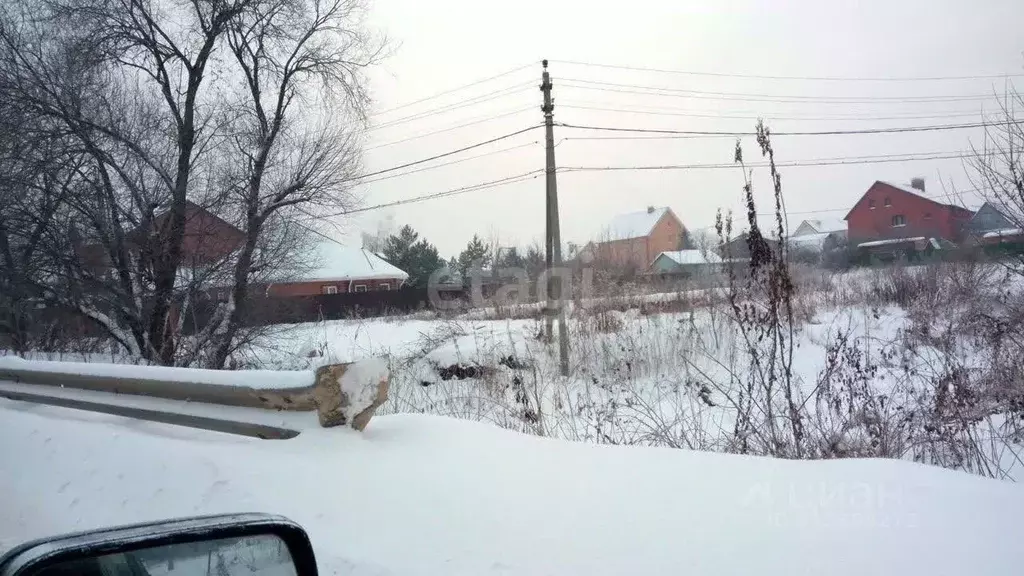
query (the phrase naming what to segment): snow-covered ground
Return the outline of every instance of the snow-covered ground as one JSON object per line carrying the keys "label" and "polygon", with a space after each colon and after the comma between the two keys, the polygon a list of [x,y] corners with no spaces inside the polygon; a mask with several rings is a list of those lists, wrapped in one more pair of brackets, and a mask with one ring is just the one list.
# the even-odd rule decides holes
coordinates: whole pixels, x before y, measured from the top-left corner
{"label": "snow-covered ground", "polygon": [[[689,296],[666,294],[603,302],[604,307],[570,309],[568,323],[571,345],[568,377],[560,374],[557,345],[538,340],[544,321],[536,319],[490,319],[469,313],[444,319],[433,314],[275,326],[237,359],[245,369],[292,370],[294,375],[329,362],[350,362],[371,357],[389,359],[390,397],[377,414],[433,414],[486,423],[529,434],[588,443],[669,447],[821,458],[880,456],[921,461],[1006,479],[1022,477],[1024,465],[1020,425],[998,413],[938,413],[941,389],[965,375],[985,383],[986,359],[970,334],[945,351],[937,349],[944,323],[955,325],[958,317],[948,302],[927,299],[957,286],[924,295],[916,309],[890,304],[875,293],[892,279],[886,270],[857,270],[841,275],[805,270],[799,280],[792,375],[796,401],[802,414],[805,450],[795,455],[785,415],[789,410],[780,385],[771,390],[772,416],[761,406],[745,405],[758,431],[776,426],[756,447],[745,446],[749,433],[737,429],[744,400],[738,394],[750,381],[751,359],[728,304],[715,292],[703,291],[701,303],[675,300]],[[980,277],[991,290],[1001,290],[1005,283],[958,268],[940,281],[964,284]],[[937,269],[923,266],[905,269],[906,276],[925,278]],[[668,309],[643,307],[655,303]]]}
{"label": "snow-covered ground", "polygon": [[913,575],[1012,575],[1020,573],[1020,520],[1024,515],[1024,492],[1019,486],[932,467],[890,460],[791,461],[658,448],[597,446],[526,436],[482,424],[424,415],[394,415],[375,418],[364,434],[338,429],[312,429],[289,441],[262,441],[10,401],[0,401],[0,495],[0,548],[53,533],[129,522],[221,512],[262,511],[290,516],[309,530],[324,575],[462,575],[497,574],[550,575],[695,574],[706,576],[746,574]]}

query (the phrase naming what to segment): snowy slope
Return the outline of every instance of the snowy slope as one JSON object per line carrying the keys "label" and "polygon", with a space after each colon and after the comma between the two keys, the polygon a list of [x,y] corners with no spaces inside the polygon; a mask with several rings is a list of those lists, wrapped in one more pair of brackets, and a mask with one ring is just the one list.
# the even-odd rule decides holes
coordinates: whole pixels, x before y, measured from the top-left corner
{"label": "snowy slope", "polygon": [[567,443],[519,435],[485,425],[435,417],[407,415],[376,418],[363,436],[347,430],[308,430],[292,441],[260,441],[0,400],[0,488],[4,509],[0,517],[0,547],[53,532],[165,517],[232,511],[263,511],[287,515],[308,528],[324,573],[368,575],[571,574],[818,575],[1007,575],[1019,573],[1019,530],[1024,511],[1024,491],[1019,486],[902,462],[880,461],[794,462],[655,448],[625,448]]}

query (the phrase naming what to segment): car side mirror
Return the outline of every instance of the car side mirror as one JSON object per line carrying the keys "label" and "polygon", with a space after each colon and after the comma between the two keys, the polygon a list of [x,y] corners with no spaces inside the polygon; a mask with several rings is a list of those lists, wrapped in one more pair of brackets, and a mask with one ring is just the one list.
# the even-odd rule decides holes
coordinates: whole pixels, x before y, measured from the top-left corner
{"label": "car side mirror", "polygon": [[261,514],[238,514],[201,517],[133,525],[46,538],[22,544],[0,557],[0,576],[317,576],[316,561],[308,536],[299,525],[283,517]]}

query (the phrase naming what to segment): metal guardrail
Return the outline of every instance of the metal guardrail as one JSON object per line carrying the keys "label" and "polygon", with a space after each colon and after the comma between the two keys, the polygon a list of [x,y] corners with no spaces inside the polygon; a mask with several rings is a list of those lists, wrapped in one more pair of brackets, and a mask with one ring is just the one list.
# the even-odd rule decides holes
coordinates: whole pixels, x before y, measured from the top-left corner
{"label": "metal guardrail", "polygon": [[312,411],[317,409],[314,397],[315,380],[311,372],[309,386],[296,388],[258,388],[192,382],[117,376],[102,376],[4,366],[0,366],[0,379],[17,383],[88,390],[211,404],[291,411]]}
{"label": "metal guardrail", "polygon": [[260,424],[213,418],[170,412],[131,407],[37,394],[27,393],[0,389],[0,397],[21,401],[108,414],[149,421],[264,439],[289,439],[298,436],[299,432],[294,430]]}
{"label": "metal guardrail", "polygon": [[121,405],[102,396],[98,402],[63,393],[58,390],[132,396],[192,403],[274,411],[316,412],[320,425],[326,427],[348,424],[361,431],[378,405],[387,398],[387,380],[381,380],[376,402],[347,422],[342,408],[349,400],[340,387],[341,376],[349,369],[349,364],[324,365],[309,373],[309,385],[273,388],[198,382],[183,379],[155,369],[151,375],[137,373],[130,375],[77,373],[65,367],[49,370],[39,364],[20,366],[15,363],[0,364],[0,380],[26,386],[31,390],[0,390],[0,396],[13,399],[124,416],[139,419],[262,438],[284,439],[296,436],[300,432],[278,427],[206,416],[195,416],[175,411],[167,411]]}

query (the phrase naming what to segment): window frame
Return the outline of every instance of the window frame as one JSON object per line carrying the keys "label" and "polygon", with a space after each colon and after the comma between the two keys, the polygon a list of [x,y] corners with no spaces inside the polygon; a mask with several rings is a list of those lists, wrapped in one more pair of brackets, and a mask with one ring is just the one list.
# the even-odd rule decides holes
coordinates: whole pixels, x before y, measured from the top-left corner
{"label": "window frame", "polygon": [[876,203],[874,199],[868,199],[868,207],[871,211],[872,210],[876,209]]}
{"label": "window frame", "polygon": [[334,295],[338,294],[338,285],[326,285],[322,287],[322,294],[327,295]]}
{"label": "window frame", "polygon": [[889,208],[893,207],[892,206],[891,197],[886,196],[884,199],[883,203],[884,207]]}
{"label": "window frame", "polygon": [[[894,228],[901,227],[905,227],[907,224],[905,215],[901,214],[894,214],[891,218],[892,227]],[[899,219],[900,223],[897,223],[897,219]]]}
{"label": "window frame", "polygon": [[390,283],[384,282],[385,283],[380,283],[378,287],[378,290],[385,291],[389,291],[391,290],[390,285]]}
{"label": "window frame", "polygon": [[356,293],[363,293],[367,292],[367,285],[365,284],[355,284],[352,291]]}

